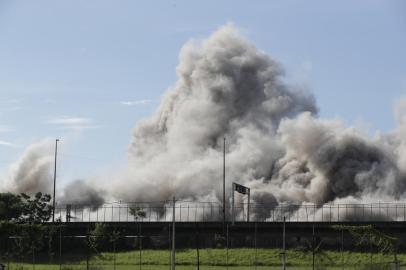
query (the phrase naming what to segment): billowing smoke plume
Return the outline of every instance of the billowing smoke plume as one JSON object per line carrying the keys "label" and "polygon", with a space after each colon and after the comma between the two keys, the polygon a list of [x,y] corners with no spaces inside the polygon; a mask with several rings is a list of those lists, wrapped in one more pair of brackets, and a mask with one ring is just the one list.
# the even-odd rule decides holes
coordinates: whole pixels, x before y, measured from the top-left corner
{"label": "billowing smoke plume", "polygon": [[0,191],[6,191],[16,193],[25,193],[32,194],[40,191],[48,193],[52,190],[52,174],[51,176],[53,161],[53,149],[50,143],[50,140],[46,140],[32,145],[27,148],[20,159],[11,166],[9,170],[4,176],[0,176]]}
{"label": "billowing smoke plume", "polygon": [[[227,194],[230,194],[231,183],[236,182],[250,187],[253,201],[271,209],[282,203],[294,203],[298,209],[305,203],[314,203],[320,206],[332,202],[362,202],[374,200],[399,200],[405,198],[406,182],[406,119],[404,111],[406,101],[399,101],[395,113],[399,126],[392,134],[371,137],[356,129],[347,127],[338,120],[324,120],[317,118],[317,108],[313,95],[285,83],[281,66],[270,57],[244,38],[231,26],[224,26],[202,43],[189,42],[182,48],[177,69],[178,82],[163,96],[159,109],[152,117],[139,122],[134,129],[127,170],[118,175],[114,181],[108,181],[104,189],[110,191],[108,196],[125,201],[163,202],[175,195],[178,199],[221,202],[223,140],[226,136],[226,178]],[[11,176],[8,187],[19,190],[48,189],[49,159],[37,159],[38,164],[32,167],[29,162],[33,149],[29,150],[19,166]],[[102,203],[101,195],[92,189],[88,182],[75,182],[67,188],[76,192],[65,193],[64,201],[85,205]],[[252,214],[264,218],[269,217],[271,211],[259,208]]]}
{"label": "billowing smoke plume", "polygon": [[98,190],[92,186],[90,182],[83,180],[75,180],[67,185],[64,189],[64,193],[63,198],[59,200],[63,206],[69,204],[74,205],[77,207],[90,207],[94,209],[104,204],[104,198],[105,192],[101,190]]}
{"label": "billowing smoke plume", "polygon": [[[35,144],[30,145],[25,151],[20,159],[14,163],[6,174],[0,176],[0,192],[11,192],[16,194],[23,193],[32,195],[38,192],[48,193],[52,195],[53,187],[54,153],[54,140],[47,139]],[[58,205],[72,204],[79,206],[85,206],[98,207],[104,203],[104,191],[94,188],[90,181],[80,180],[76,180],[69,184],[60,192],[58,187],[57,196]]]}
{"label": "billowing smoke plume", "polygon": [[211,195],[214,200],[219,197],[223,138],[227,136],[228,187],[232,181],[245,182],[257,179],[270,180],[273,164],[284,155],[284,148],[279,140],[274,136],[281,120],[286,117],[294,117],[302,111],[317,112],[313,96],[289,87],[283,83],[281,66],[243,38],[231,27],[227,26],[220,29],[200,46],[189,43],[184,46],[180,54],[180,63],[177,69],[179,79],[173,89],[166,93],[157,112],[152,118],[143,121],[134,129],[133,142],[130,148],[130,168],[123,180],[130,184],[130,188],[123,188],[120,180],[114,191],[117,197],[128,199],[156,200],[156,198],[166,199],[173,194],[182,197],[192,197],[196,199]]}
{"label": "billowing smoke plume", "polygon": [[[181,50],[180,63],[177,69],[178,81],[163,97],[161,104],[154,116],[139,123],[135,128],[130,149],[129,170],[115,182],[113,194],[117,197],[126,200],[140,200],[147,201],[166,200],[173,196],[197,200],[221,201],[221,192],[223,137],[226,137],[227,185],[229,194],[232,181],[251,187],[254,202],[272,207],[284,202],[300,204],[307,201],[321,205],[338,200],[345,203],[345,198],[356,198],[362,202],[365,196],[385,200],[395,200],[404,198],[406,177],[399,161],[406,158],[401,148],[405,147],[397,131],[392,134],[372,139],[361,132],[347,127],[338,120],[329,121],[317,119],[317,108],[313,96],[284,82],[283,72],[279,64],[244,38],[230,25],[221,28],[201,44],[187,43]],[[397,117],[403,125],[403,113],[397,113]],[[270,212],[262,213],[254,213],[265,218]]]}

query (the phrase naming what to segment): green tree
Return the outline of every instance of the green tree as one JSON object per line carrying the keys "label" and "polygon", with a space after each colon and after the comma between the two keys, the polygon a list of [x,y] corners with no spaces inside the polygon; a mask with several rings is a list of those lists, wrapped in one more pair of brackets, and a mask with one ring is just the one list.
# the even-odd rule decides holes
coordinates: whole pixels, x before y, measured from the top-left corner
{"label": "green tree", "polygon": [[51,196],[47,194],[43,194],[39,192],[32,197],[24,193],[18,195],[10,193],[0,193],[0,221],[4,221],[26,223],[34,224],[35,223],[41,223],[49,220],[52,214],[52,207],[50,204]]}
{"label": "green tree", "polygon": [[15,221],[19,219],[22,215],[24,210],[24,204],[20,195],[16,195],[11,193],[0,193],[0,221]]}
{"label": "green tree", "polygon": [[94,230],[91,231],[89,237],[89,244],[92,249],[97,252],[103,251],[107,251],[118,239],[120,236],[119,232],[114,230],[113,228],[106,224],[102,223],[96,223]]}
{"label": "green tree", "polygon": [[24,204],[23,211],[21,219],[22,222],[31,224],[36,223],[40,223],[48,221],[51,217],[52,213],[52,207],[50,204],[51,196],[47,194],[42,194],[41,192],[37,192],[32,199],[29,195],[22,193],[21,195]]}
{"label": "green tree", "polygon": [[388,235],[374,228],[372,225],[358,226],[335,225],[331,228],[338,230],[344,230],[349,232],[354,238],[358,242],[357,245],[371,244],[377,247],[381,253],[386,254],[390,254],[393,256],[395,265],[399,263],[397,255],[397,246],[398,238]]}
{"label": "green tree", "polygon": [[146,212],[141,208],[137,206],[133,206],[129,208],[129,213],[133,216],[134,216],[136,220],[141,219],[146,217]]}

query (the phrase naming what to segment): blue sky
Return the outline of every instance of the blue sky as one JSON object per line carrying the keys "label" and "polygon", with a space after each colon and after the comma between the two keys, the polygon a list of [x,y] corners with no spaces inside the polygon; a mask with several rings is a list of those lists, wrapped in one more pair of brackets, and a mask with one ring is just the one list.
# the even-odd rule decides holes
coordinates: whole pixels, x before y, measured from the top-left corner
{"label": "blue sky", "polygon": [[46,138],[69,138],[69,144],[60,155],[59,174],[64,180],[87,177],[117,166],[126,160],[126,153],[133,127],[139,120],[152,114],[158,105],[160,97],[166,89],[175,83],[179,49],[190,39],[203,39],[222,25],[232,22],[248,38],[282,64],[285,68],[287,81],[306,85],[316,98],[322,118],[341,118],[349,125],[366,125],[372,133],[378,130],[387,132],[395,127],[392,110],[395,101],[406,94],[406,1],[176,1],[107,1],[103,0],[75,1],[13,1],[1,0],[0,5],[0,172],[6,170],[21,154],[28,145]]}

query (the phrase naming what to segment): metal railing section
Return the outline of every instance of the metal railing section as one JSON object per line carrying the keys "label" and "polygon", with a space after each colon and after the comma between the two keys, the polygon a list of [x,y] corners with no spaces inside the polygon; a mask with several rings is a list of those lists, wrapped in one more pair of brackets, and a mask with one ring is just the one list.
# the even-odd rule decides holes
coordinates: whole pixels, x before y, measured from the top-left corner
{"label": "metal railing section", "polygon": [[[333,222],[356,221],[406,221],[406,202],[381,202],[379,203],[357,204],[327,204],[323,205],[309,204],[280,204],[277,206],[271,206],[251,203],[249,220],[253,222],[275,222],[282,221],[284,216],[288,222]],[[57,221],[66,222],[131,222],[135,221],[148,222],[163,222],[172,220],[172,215],[173,207],[170,203],[154,202],[144,203],[115,203],[98,207],[77,206],[73,205],[57,206],[55,210],[55,217]],[[215,202],[177,202],[175,206],[175,218],[177,222],[213,222],[222,220],[222,205]],[[247,221],[247,210],[248,205],[245,203],[241,203],[235,206],[235,222]],[[226,207],[226,219],[231,221],[231,207]]]}

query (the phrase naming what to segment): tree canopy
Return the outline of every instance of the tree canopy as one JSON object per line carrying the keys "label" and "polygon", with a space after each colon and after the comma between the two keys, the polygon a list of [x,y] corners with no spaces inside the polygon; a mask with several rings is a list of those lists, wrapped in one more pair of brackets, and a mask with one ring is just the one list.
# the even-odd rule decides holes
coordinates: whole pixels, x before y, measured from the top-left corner
{"label": "tree canopy", "polygon": [[21,196],[10,193],[0,193],[0,220],[5,220],[10,221],[17,220],[22,216],[24,209],[24,205]]}
{"label": "tree canopy", "polygon": [[47,194],[43,194],[39,192],[32,197],[28,195],[23,193],[18,195],[10,193],[0,193],[0,221],[5,221],[23,223],[27,223],[31,224],[44,222],[49,220],[52,214],[52,207],[50,204],[51,196]]}

